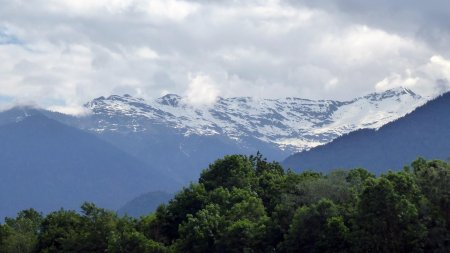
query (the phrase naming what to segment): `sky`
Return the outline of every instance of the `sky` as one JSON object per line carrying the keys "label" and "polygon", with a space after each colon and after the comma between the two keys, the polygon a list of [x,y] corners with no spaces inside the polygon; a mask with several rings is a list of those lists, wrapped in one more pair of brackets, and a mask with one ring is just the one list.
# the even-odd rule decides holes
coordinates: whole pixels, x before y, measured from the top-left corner
{"label": "sky", "polygon": [[425,96],[431,96],[449,89],[450,65],[450,1],[392,0],[367,1],[347,0],[265,0],[202,0],[72,0],[0,0],[0,108],[18,104],[30,104],[69,113],[82,113],[82,105],[93,98],[115,94],[128,94],[147,99],[153,99],[171,93],[178,94],[194,105],[212,104],[218,97],[250,96],[267,98],[298,97],[302,98],[347,100],[373,92],[403,86]]}

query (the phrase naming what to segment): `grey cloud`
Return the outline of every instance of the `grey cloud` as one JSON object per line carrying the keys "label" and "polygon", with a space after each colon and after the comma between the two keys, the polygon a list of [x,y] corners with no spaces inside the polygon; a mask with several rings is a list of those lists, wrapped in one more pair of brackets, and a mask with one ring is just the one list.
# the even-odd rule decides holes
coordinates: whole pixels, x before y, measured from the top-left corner
{"label": "grey cloud", "polygon": [[[448,53],[448,21],[444,17],[448,9],[433,2],[413,1],[280,1],[193,1],[186,2],[172,0],[132,1],[80,1],[72,2],[56,1],[0,1],[0,27],[25,44],[28,50],[12,45],[0,45],[0,60],[16,66],[12,71],[9,65],[0,63],[1,87],[0,95],[18,97],[24,94],[40,103],[51,100],[44,87],[52,87],[55,91],[53,96],[65,99],[67,106],[79,105],[92,98],[113,93],[129,93],[147,98],[157,97],[165,93],[189,94],[190,84],[199,75],[203,81],[212,80],[214,87],[222,96],[254,95],[268,97],[294,96],[312,98],[347,99],[370,92],[386,84],[375,86],[382,80],[391,80],[390,75],[403,76],[405,72],[420,73],[420,82],[427,83],[450,77],[445,70]],[[434,55],[440,55],[444,58],[438,65],[429,61]],[[149,7],[141,7],[142,3],[155,3]],[[0,28],[0,42],[5,38]]]}
{"label": "grey cloud", "polygon": [[364,24],[391,32],[397,33],[406,36],[413,36],[424,41],[439,50],[449,49],[450,23],[449,15],[450,5],[450,1],[440,0],[421,1],[399,0],[393,1],[389,0],[371,1],[347,0],[286,0],[289,4],[306,6],[325,10],[351,22]]}

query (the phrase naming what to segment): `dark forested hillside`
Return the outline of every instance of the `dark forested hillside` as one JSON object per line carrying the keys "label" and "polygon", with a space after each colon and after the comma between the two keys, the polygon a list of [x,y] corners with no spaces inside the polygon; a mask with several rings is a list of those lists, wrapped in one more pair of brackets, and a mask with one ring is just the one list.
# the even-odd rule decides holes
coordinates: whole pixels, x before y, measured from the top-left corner
{"label": "dark forested hillside", "polygon": [[159,206],[155,213],[143,216],[138,219],[123,217],[89,203],[82,204],[81,213],[65,210],[58,210],[44,216],[33,209],[22,210],[15,218],[7,218],[0,228],[0,252],[200,252],[375,252],[379,253],[398,252],[450,252],[450,164],[440,161],[428,161],[418,158],[410,167],[398,172],[389,172],[378,177],[363,169],[337,170],[324,174],[313,172],[294,173],[290,171],[285,172],[278,163],[269,163],[259,155],[252,157],[233,155],[219,159],[202,172],[198,183],[192,184],[180,191],[165,205]]}
{"label": "dark forested hillside", "polygon": [[447,93],[426,104],[407,115],[376,130],[361,130],[342,136],[327,144],[288,157],[283,163],[284,167],[299,170],[312,169],[322,171],[328,171],[334,168],[345,168],[364,167],[375,173],[385,172],[389,169],[400,169],[410,161],[420,156],[430,159],[448,159],[450,155],[450,93]]}
{"label": "dark forested hillside", "polygon": [[34,115],[21,118],[11,123],[0,126],[0,217],[15,214],[18,210],[33,207],[45,212],[63,207],[72,209],[77,207],[84,201],[93,201],[107,208],[116,208],[137,195],[153,190],[175,190],[174,182],[162,172],[143,163],[95,136],[57,122],[35,111]]}

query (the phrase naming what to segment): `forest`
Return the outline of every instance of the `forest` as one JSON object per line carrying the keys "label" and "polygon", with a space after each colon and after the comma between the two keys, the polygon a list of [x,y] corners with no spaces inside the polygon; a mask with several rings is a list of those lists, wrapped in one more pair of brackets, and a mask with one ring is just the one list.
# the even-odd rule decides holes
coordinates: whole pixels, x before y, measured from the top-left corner
{"label": "forest", "polygon": [[337,169],[325,174],[312,171],[297,173],[284,169],[276,162],[269,162],[259,153],[253,156],[231,155],[217,160],[202,172],[197,183],[192,183],[178,192],[168,204],[159,206],[155,212],[138,218],[118,215],[114,212],[98,207],[93,203],[83,203],[79,211],[60,209],[45,215],[34,209],[23,210],[14,217],[6,218],[0,226],[0,252],[202,252],[446,252],[450,252],[450,164],[444,161],[418,159],[398,172],[389,171],[381,175],[375,175],[362,168],[347,170]]}

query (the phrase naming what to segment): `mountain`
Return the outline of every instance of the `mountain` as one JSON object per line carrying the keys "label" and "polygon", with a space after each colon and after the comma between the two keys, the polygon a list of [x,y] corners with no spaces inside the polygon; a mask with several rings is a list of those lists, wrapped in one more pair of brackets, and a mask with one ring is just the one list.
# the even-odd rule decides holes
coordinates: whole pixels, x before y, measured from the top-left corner
{"label": "mountain", "polygon": [[167,203],[175,196],[169,193],[160,191],[155,192],[151,192],[143,194],[129,201],[125,205],[118,209],[117,213],[122,216],[127,215],[137,218],[144,215],[147,215],[155,211],[159,205]]}
{"label": "mountain", "polygon": [[[259,151],[270,160],[280,161],[295,152],[306,150],[329,142],[339,136],[361,128],[377,128],[406,114],[428,100],[407,89],[399,88],[378,93],[374,93],[347,101],[319,100],[311,100],[298,98],[262,99],[249,97],[219,98],[212,105],[194,106],[188,103],[186,98],[172,94],[150,101],[128,95],[115,95],[93,99],[85,104],[88,114],[78,117],[27,107],[20,107],[0,113],[0,125],[20,123],[23,118],[36,113],[73,128],[89,133],[102,141],[120,151],[140,166],[163,172],[180,187],[196,180],[201,171],[217,158],[230,154],[254,154]],[[42,139],[41,146],[46,146],[46,140]],[[48,138],[53,138],[49,133]]]}
{"label": "mountain", "polygon": [[377,128],[408,113],[428,100],[407,89],[400,88],[378,93],[374,93],[348,101],[314,100],[295,98],[271,99],[259,99],[250,97],[218,98],[214,104],[203,106],[191,106],[185,98],[172,94],[150,101],[128,95],[119,96],[99,97],[84,105],[92,113],[74,123],[77,127],[93,133],[146,163],[156,165],[167,172],[182,185],[196,179],[202,169],[206,168],[215,158],[230,154],[254,154],[258,151],[262,152],[268,159],[280,161],[293,153],[311,148],[326,143],[343,134],[362,128]]}
{"label": "mountain", "polygon": [[230,139],[245,143],[244,138],[254,138],[265,143],[269,143],[280,150],[299,151],[304,150],[330,141],[338,136],[360,128],[377,128],[408,113],[418,106],[426,102],[424,98],[405,88],[398,88],[379,93],[374,93],[348,101],[312,100],[296,98],[272,99],[259,99],[250,97],[220,98],[212,105],[197,107],[188,104],[185,98],[176,95],[170,94],[153,101],[148,101],[128,95],[120,96],[114,95],[107,98],[101,97],[93,100],[85,105],[93,113],[95,122],[88,130],[96,132],[152,132],[152,127],[148,124],[163,126],[185,136],[197,135],[202,136],[225,136]]}
{"label": "mountain", "polygon": [[31,207],[44,212],[61,208],[77,209],[83,201],[91,201],[107,208],[116,209],[126,201],[140,194],[154,190],[165,190],[172,191],[176,189],[175,182],[162,171],[145,163],[91,134],[51,119],[34,109],[26,108],[15,108],[0,115],[0,217],[15,215],[17,211]]}
{"label": "mountain", "polygon": [[376,130],[371,129],[359,130],[342,136],[327,144],[288,157],[283,163],[284,167],[299,170],[311,169],[322,171],[328,171],[334,168],[347,168],[364,167],[375,173],[385,172],[385,168],[398,169],[420,156],[429,159],[448,159],[450,155],[450,93],[446,93],[418,108],[409,114]]}

